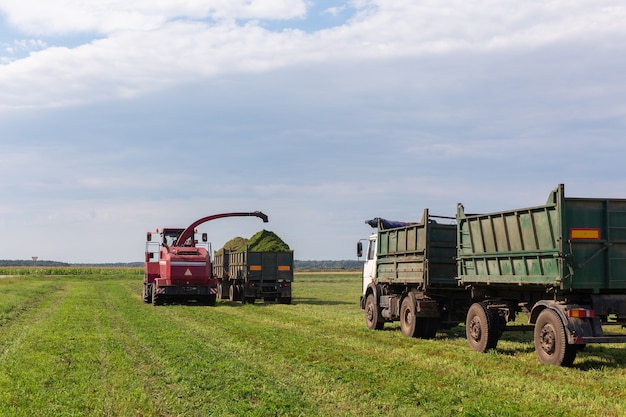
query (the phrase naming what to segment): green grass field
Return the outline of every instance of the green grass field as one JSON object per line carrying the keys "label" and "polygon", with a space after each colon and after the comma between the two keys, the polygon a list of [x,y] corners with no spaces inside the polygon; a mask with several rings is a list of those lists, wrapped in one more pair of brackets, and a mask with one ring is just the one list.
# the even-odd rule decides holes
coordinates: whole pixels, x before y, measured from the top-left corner
{"label": "green grass field", "polygon": [[484,354],[469,351],[462,327],[439,333],[434,341],[403,338],[397,325],[387,324],[384,331],[367,331],[359,305],[360,285],[358,274],[296,274],[292,306],[259,302],[249,306],[219,300],[217,306],[174,305],[154,307],[140,301],[142,270],[55,269],[27,270],[0,270],[0,275],[20,273],[20,277],[0,277],[0,416],[366,416],[626,416],[626,344],[592,345],[579,354],[572,369],[541,365],[535,355],[530,333],[505,333],[496,351]]}

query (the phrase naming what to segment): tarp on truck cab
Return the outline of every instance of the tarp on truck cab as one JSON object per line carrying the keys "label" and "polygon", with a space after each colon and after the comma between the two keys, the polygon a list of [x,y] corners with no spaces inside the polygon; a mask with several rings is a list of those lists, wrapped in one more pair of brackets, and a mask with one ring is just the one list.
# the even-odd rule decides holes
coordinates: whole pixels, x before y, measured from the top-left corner
{"label": "tarp on truck cab", "polygon": [[371,220],[366,220],[365,223],[369,225],[373,228],[378,228],[380,223],[381,229],[389,229],[403,227],[408,226],[415,223],[406,222],[394,221],[377,217]]}

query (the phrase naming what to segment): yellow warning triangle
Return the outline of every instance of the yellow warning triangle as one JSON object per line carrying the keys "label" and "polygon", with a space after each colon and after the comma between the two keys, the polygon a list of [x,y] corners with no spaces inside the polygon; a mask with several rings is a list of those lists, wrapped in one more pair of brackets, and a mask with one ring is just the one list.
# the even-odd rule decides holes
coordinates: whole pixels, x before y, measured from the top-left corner
{"label": "yellow warning triangle", "polygon": [[189,268],[188,268],[185,273],[184,275],[187,276],[191,276],[192,274]]}

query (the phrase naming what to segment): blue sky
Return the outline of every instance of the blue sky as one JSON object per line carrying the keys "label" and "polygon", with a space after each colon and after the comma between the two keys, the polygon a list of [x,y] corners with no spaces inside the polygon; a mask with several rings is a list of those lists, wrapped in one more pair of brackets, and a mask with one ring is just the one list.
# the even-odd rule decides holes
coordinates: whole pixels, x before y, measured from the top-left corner
{"label": "blue sky", "polygon": [[78,263],[142,261],[145,233],[158,227],[186,226],[198,218],[221,212],[262,210],[270,216],[268,225],[255,218],[223,219],[204,224],[215,249],[234,236],[249,237],[262,228],[275,231],[293,248],[297,259],[355,259],[355,242],[370,232],[363,220],[379,216],[404,221],[419,220],[425,206],[438,214],[453,216],[459,201],[471,212],[486,212],[543,204],[557,183],[566,183],[566,196],[625,197],[626,69],[626,5],[619,1],[537,1],[383,0],[329,1],[277,0],[136,1],[131,4],[114,0],[0,1],[0,230],[5,238],[1,259],[39,258]]}

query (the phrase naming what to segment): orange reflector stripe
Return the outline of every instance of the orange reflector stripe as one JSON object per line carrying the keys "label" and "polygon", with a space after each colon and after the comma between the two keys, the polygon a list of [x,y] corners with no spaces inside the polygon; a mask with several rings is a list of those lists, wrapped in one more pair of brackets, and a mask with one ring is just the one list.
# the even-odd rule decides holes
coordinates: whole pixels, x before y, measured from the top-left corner
{"label": "orange reflector stripe", "polygon": [[279,271],[290,271],[291,269],[292,268],[288,265],[279,265],[278,268]]}
{"label": "orange reflector stripe", "polygon": [[570,239],[583,239],[600,240],[600,228],[570,228]]}
{"label": "orange reflector stripe", "polygon": [[260,265],[250,265],[249,269],[252,271],[260,271],[262,270],[262,266]]}
{"label": "orange reflector stripe", "polygon": [[596,313],[592,310],[580,309],[571,309],[573,310],[568,310],[568,317],[577,318],[594,318]]}

